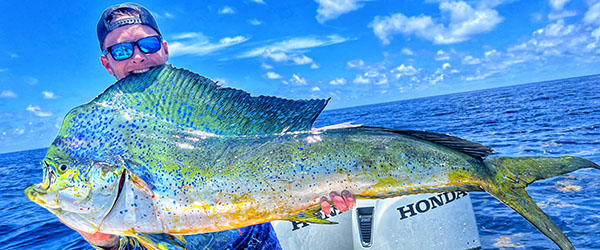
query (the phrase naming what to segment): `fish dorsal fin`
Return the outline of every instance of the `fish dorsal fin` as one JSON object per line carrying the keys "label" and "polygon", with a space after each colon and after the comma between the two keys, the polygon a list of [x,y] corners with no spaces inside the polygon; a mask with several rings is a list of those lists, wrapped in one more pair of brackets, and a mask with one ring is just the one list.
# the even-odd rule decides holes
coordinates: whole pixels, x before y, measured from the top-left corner
{"label": "fish dorsal fin", "polygon": [[427,141],[450,148],[461,152],[476,158],[481,159],[493,153],[492,149],[486,146],[457,137],[449,135],[436,133],[432,132],[412,130],[391,129],[387,128],[377,127],[361,126],[367,128],[387,131],[391,132],[405,135]]}
{"label": "fish dorsal fin", "polygon": [[113,106],[120,105],[120,108],[133,109],[144,114],[173,123],[178,126],[219,135],[255,135],[310,130],[314,122],[326,105],[329,99],[294,100],[268,96],[253,96],[242,90],[220,86],[212,80],[187,70],[174,67],[170,65],[163,65],[151,69],[148,73],[131,75],[117,82],[94,100],[96,102],[113,102]]}

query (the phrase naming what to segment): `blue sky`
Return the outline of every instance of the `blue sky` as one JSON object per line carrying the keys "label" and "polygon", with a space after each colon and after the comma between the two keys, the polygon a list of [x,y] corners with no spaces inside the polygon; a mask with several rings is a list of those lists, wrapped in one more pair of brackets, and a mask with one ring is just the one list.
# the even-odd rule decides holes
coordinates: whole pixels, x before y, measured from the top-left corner
{"label": "blue sky", "polygon": [[[332,98],[328,109],[348,107],[464,91],[594,74],[600,73],[600,0],[562,0],[528,1],[506,0],[471,1],[415,0],[405,1],[318,0],[293,1],[249,0],[231,1],[138,1],[155,14],[163,35],[169,45],[171,64],[189,69],[231,87],[243,89],[255,95],[274,95],[292,98]],[[62,119],[68,110],[92,99],[115,81],[102,67],[99,60],[100,52],[95,31],[96,23],[102,11],[117,1],[9,1],[2,1],[3,14],[0,18],[0,153],[47,147],[56,135]]]}

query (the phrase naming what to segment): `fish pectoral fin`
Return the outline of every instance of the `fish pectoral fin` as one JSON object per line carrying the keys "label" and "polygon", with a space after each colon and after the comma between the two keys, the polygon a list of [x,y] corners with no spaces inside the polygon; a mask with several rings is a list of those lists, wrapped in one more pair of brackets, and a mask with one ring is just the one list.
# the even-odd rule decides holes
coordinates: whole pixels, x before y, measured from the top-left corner
{"label": "fish pectoral fin", "polygon": [[330,220],[324,219],[323,219],[321,211],[321,207],[318,205],[316,205],[293,216],[286,218],[286,220],[303,222],[319,224],[338,224],[338,222],[328,221]]}
{"label": "fish pectoral fin", "polygon": [[134,187],[145,192],[150,196],[153,194],[152,188],[146,181],[136,174],[132,172],[129,172],[129,178]]}
{"label": "fish pectoral fin", "polygon": [[186,243],[185,239],[180,235],[174,236],[176,235],[164,234],[137,234],[133,237],[135,237],[141,245],[150,250],[187,250],[186,246],[185,248]]}

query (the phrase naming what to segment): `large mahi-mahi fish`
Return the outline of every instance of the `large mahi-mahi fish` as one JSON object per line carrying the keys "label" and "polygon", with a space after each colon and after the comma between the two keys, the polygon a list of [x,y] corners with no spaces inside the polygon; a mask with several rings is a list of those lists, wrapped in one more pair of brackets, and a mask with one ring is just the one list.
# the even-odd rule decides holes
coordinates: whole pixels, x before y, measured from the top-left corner
{"label": "large mahi-mahi fish", "polygon": [[427,132],[347,125],[313,129],[312,125],[328,100],[290,100],[266,96],[252,97],[244,91],[221,87],[211,80],[186,70],[165,65],[154,68],[145,74],[131,76],[117,82],[89,103],[75,108],[67,114],[57,137],[52,143],[42,164],[44,172],[43,183],[28,187],[25,191],[28,198],[49,210],[70,226],[90,233],[99,232],[136,237],[149,248],[161,248],[153,234],[185,235],[220,231],[276,220],[290,220],[329,224],[314,213],[319,209],[319,198],[332,191],[349,190],[358,198],[384,198],[409,194],[459,190],[488,192],[520,214],[563,249],[574,249],[569,240],[527,194],[525,187],[534,181],[571,172],[581,168],[600,168],[596,163],[577,157],[487,157],[492,151],[487,147],[451,136]]}

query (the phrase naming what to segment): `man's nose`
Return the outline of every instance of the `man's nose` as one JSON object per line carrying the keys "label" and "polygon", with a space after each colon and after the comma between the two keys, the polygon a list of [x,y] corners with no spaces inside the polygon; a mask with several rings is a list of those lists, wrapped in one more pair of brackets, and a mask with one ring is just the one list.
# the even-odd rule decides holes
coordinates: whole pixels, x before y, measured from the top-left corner
{"label": "man's nose", "polygon": [[132,57],[132,62],[135,63],[139,63],[144,62],[146,58],[146,54],[141,51],[138,46],[134,46],[134,53]]}

